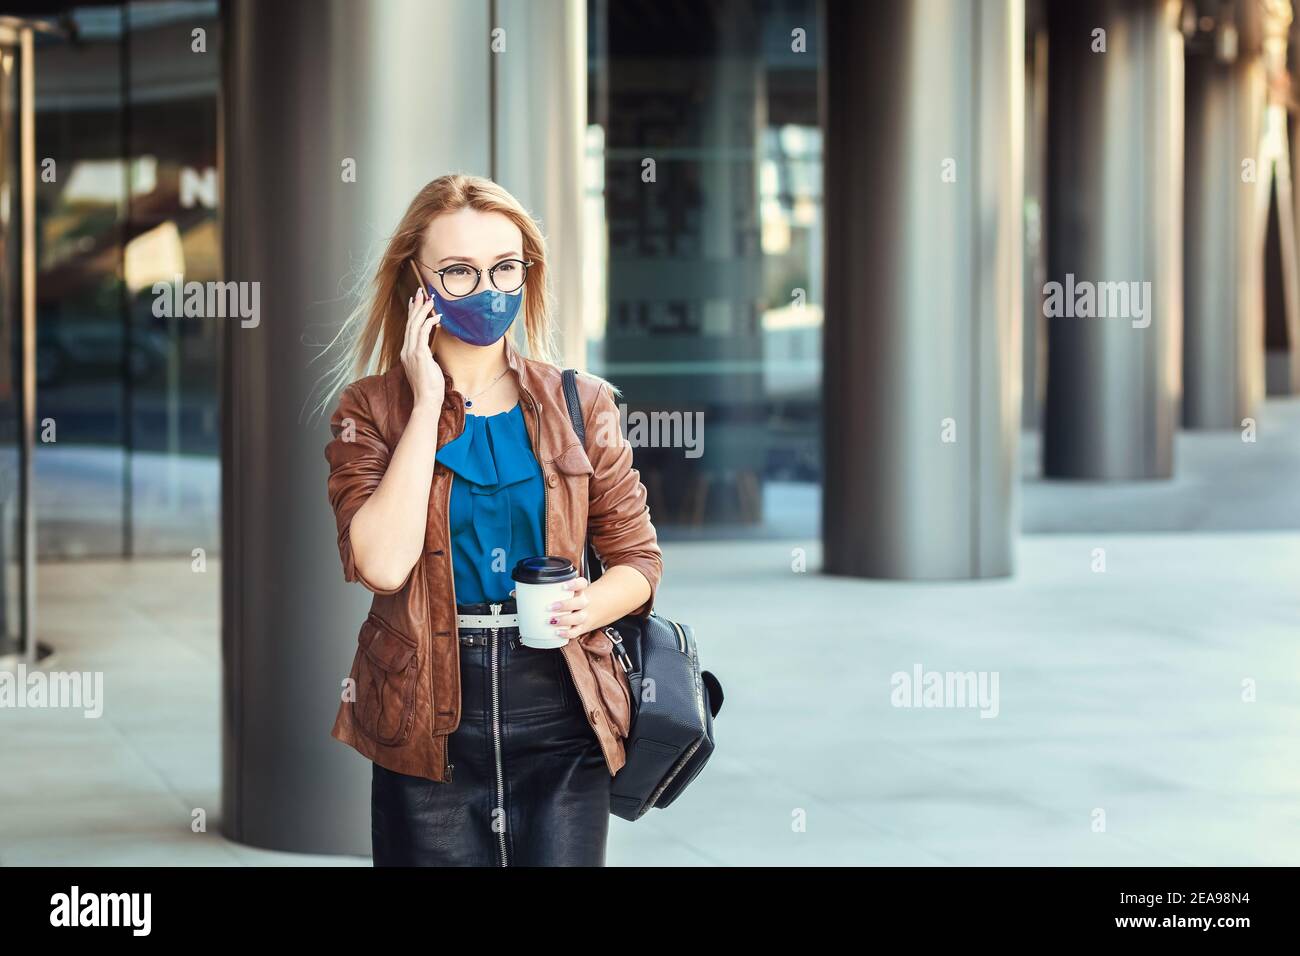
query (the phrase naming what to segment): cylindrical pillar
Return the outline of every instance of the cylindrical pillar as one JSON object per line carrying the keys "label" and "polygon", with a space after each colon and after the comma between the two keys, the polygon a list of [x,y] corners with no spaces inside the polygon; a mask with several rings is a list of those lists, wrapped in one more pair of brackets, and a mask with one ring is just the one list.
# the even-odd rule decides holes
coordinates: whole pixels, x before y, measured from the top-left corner
{"label": "cylindrical pillar", "polygon": [[1045,209],[1047,118],[1047,63],[1048,41],[1044,0],[1029,0],[1026,6],[1025,95],[1025,159],[1024,182],[1025,195],[1024,254],[1022,285],[1023,349],[1022,428],[1035,431],[1040,427],[1045,388],[1046,326],[1042,305],[1047,270]]}
{"label": "cylindrical pillar", "polygon": [[370,594],[343,581],[325,486],[327,423],[310,413],[324,363],[308,364],[334,335],[350,304],[345,290],[385,241],[418,188],[448,170],[488,174],[491,131],[488,5],[435,0],[390,0],[375,4],[340,0],[233,0],[225,5],[223,172],[225,279],[259,285],[257,323],[228,319],[223,389],[223,833],[236,841],[285,851],[364,854],[369,852],[369,763],[329,736]]}
{"label": "cylindrical pillar", "polygon": [[1266,72],[1254,30],[1241,30],[1240,14],[1254,5],[1252,0],[1237,8],[1223,4],[1189,43],[1186,86],[1185,300],[1183,425],[1190,428],[1237,428],[1262,397],[1264,385],[1264,251],[1272,167],[1263,147]]}
{"label": "cylindrical pillar", "polygon": [[587,109],[587,6],[585,0],[496,0],[494,25],[499,53],[491,58],[495,72],[493,178],[508,190],[541,222],[550,248],[556,251],[550,266],[552,292],[562,307],[555,311],[560,357],[565,366],[587,367],[586,331],[596,304],[585,297],[583,268],[589,246],[597,239],[584,226]]}
{"label": "cylindrical pillar", "polygon": [[1300,251],[1297,243],[1295,198],[1287,112],[1282,104],[1271,103],[1266,112],[1266,137],[1274,147],[1267,237],[1265,249],[1265,390],[1268,395],[1290,395],[1300,391]]}
{"label": "cylindrical pillar", "polygon": [[1043,306],[1048,317],[1048,375],[1044,421],[1043,470],[1047,477],[1105,479],[1169,478],[1180,381],[1181,284],[1183,48],[1179,25],[1180,0],[1080,0],[1069,3],[1049,3],[1048,285]]}
{"label": "cylindrical pillar", "polygon": [[1021,380],[1022,149],[1024,124],[1024,12],[1021,0],[912,0],[890,4],[830,3],[828,7],[826,106],[827,286],[824,337],[824,570],[828,573],[907,579],[976,578],[1011,574],[1016,526],[1014,502]]}
{"label": "cylindrical pillar", "polygon": [[1300,190],[1296,189],[1292,157],[1296,156],[1294,119],[1290,110],[1300,86],[1300,73],[1288,67],[1297,61],[1296,48],[1300,43],[1300,22],[1291,3],[1277,4],[1277,16],[1266,23],[1264,59],[1269,80],[1269,105],[1266,115],[1266,139],[1275,145],[1274,181],[1266,255],[1265,372],[1267,395],[1291,395],[1300,392],[1300,234],[1296,223],[1300,222]]}

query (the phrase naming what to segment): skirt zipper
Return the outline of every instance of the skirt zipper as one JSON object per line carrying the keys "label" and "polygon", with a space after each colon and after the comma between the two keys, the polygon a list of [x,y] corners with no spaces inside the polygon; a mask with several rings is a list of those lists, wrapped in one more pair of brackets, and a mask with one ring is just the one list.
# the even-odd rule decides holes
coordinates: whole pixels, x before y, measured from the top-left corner
{"label": "skirt zipper", "polygon": [[[506,823],[508,816],[506,812],[504,796],[504,779],[502,759],[499,696],[499,627],[492,627],[491,661],[491,681],[492,727],[495,760],[497,807],[502,815],[497,830],[499,840],[500,866],[508,866],[506,843]],[[500,614],[503,604],[493,602],[490,606],[494,617]]]}

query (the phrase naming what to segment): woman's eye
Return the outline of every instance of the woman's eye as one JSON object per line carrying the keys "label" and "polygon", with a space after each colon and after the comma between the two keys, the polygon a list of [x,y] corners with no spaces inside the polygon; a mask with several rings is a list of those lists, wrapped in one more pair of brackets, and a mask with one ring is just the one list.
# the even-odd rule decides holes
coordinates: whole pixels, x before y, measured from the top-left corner
{"label": "woman's eye", "polygon": [[499,264],[496,268],[496,273],[508,275],[517,270],[517,264],[512,262]]}
{"label": "woman's eye", "polygon": [[454,278],[464,278],[469,276],[472,272],[467,267],[461,266],[452,266],[454,267],[449,267],[445,273],[446,276]]}

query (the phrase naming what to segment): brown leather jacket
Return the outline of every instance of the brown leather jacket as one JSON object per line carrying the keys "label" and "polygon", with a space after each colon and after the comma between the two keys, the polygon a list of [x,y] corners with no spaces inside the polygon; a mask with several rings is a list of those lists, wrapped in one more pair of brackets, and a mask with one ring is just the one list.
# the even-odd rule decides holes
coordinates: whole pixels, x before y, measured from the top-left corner
{"label": "brown leather jacket", "polygon": [[[413,409],[413,394],[400,364],[384,374],[365,377],[345,388],[331,422],[332,439],[325,452],[330,468],[327,492],[336,517],[344,578],[374,591],[370,614],[360,627],[358,650],[331,735],[387,769],[439,781],[447,780],[447,736],[458,727],[461,714],[460,676],[448,510],[453,473],[438,462],[430,489],[424,552],[401,588],[388,592],[368,584],[357,570],[348,536],[352,517],[378,486]],[[544,476],[546,554],[568,558],[579,568],[587,529],[606,568],[624,564],[638,569],[651,584],[651,597],[637,612],[650,610],[662,571],[661,554],[630,445],[623,441],[614,394],[601,380],[577,376],[588,437],[585,449],[573,430],[562,391],[561,372],[555,366],[523,357],[507,336],[506,359],[517,378],[529,436]],[[569,642],[561,651],[612,776],[623,766],[631,713],[630,687],[606,634],[597,629]],[[438,429],[438,449],[461,434],[465,423],[463,397],[449,379]]]}

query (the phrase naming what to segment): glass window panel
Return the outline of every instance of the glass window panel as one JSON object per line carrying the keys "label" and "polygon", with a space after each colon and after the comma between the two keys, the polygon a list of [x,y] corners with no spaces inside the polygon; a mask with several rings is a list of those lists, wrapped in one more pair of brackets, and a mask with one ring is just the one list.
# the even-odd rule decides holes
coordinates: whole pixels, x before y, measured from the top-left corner
{"label": "glass window panel", "polygon": [[80,41],[46,38],[36,49],[36,145],[42,168],[37,188],[37,334],[36,357],[38,438],[34,462],[38,554],[44,558],[121,554],[126,541],[123,522],[126,499],[126,397],[122,373],[125,340],[124,293],[121,278],[127,180],[124,162],[122,11],[118,6],[73,11]]}
{"label": "glass window panel", "polygon": [[[219,522],[219,445],[217,387],[218,321],[210,318],[168,318],[155,315],[156,284],[221,278],[217,201],[217,101],[220,71],[219,9],[216,2],[168,2],[74,8],[77,42],[47,37],[38,52],[37,151],[53,163],[38,192],[38,417],[51,425],[36,455],[38,548],[42,557],[189,553],[197,547],[216,553]],[[194,30],[204,30],[205,51],[194,49]]]}
{"label": "glass window panel", "polygon": [[589,331],[590,364],[624,389],[628,429],[658,527],[670,534],[818,534],[822,294],[822,168],[817,54],[792,50],[792,30],[806,30],[809,51],[819,30],[815,1],[714,0],[681,8],[590,0],[587,216],[604,223],[604,283],[589,277],[586,291],[607,301],[604,322]]}

